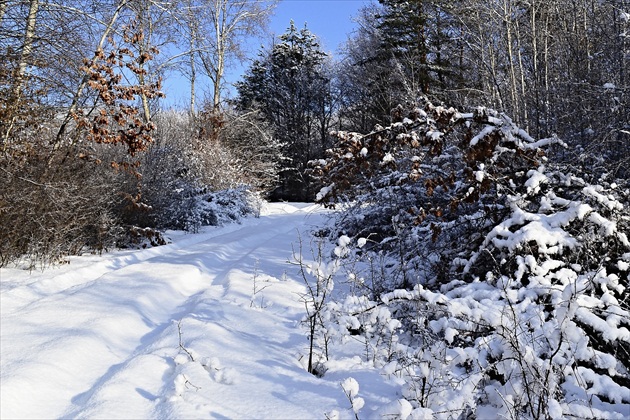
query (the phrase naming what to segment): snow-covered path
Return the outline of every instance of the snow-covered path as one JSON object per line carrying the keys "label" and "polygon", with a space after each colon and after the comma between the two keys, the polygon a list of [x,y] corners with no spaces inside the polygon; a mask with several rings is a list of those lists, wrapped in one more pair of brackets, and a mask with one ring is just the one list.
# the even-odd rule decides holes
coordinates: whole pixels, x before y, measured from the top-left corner
{"label": "snow-covered path", "polygon": [[[146,250],[117,252],[102,256],[72,258],[70,264],[33,273],[9,269],[0,270],[1,313],[0,418],[323,418],[326,412],[345,404],[337,383],[316,378],[305,372],[300,360],[307,348],[307,339],[299,324],[305,310],[299,294],[304,290],[294,268],[287,263],[299,233],[323,222],[323,215],[316,207],[273,204],[261,218],[195,235],[178,236],[171,245]],[[254,295],[254,280],[259,292]]]}

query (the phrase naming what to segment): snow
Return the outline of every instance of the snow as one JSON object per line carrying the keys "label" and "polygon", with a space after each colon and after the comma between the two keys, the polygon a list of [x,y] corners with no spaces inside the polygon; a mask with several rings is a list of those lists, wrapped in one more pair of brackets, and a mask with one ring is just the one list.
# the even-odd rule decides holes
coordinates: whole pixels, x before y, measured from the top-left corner
{"label": "snow", "polygon": [[[354,413],[359,418],[626,418],[630,410],[627,351],[630,340],[630,313],[627,296],[630,251],[627,185],[621,180],[600,177],[602,185],[589,185],[586,174],[538,148],[565,146],[556,136],[537,141],[501,113],[480,107],[469,118],[465,136],[450,135],[449,126],[436,123],[444,109],[425,105],[431,116],[408,133],[391,127],[381,143],[366,141],[375,158],[385,156],[396,163],[351,176],[351,184],[359,184],[355,194],[350,187],[332,201],[346,206],[336,217],[336,225],[329,234],[331,258],[342,262],[332,298],[324,307],[317,345],[320,351],[330,355],[326,368],[353,358],[381,369],[381,375],[398,386],[395,396],[388,395],[374,413],[365,392],[368,383],[351,371],[356,387],[345,381],[349,401],[344,411],[334,411],[337,417]],[[327,160],[331,176],[322,178],[325,185],[349,168],[338,156]],[[429,141],[411,142],[413,133],[426,140],[443,131],[444,147],[434,152]],[[356,351],[343,358],[341,347],[355,344]],[[365,398],[365,408],[358,412],[352,398]],[[345,299],[335,299],[342,289],[348,290]],[[358,143],[341,144],[356,151]],[[442,178],[451,171],[451,179],[443,182]],[[445,203],[452,205],[443,213]]]}
{"label": "snow", "polygon": [[528,172],[529,179],[525,183],[525,187],[527,187],[527,192],[537,194],[540,190],[540,185],[547,182],[547,177],[544,173],[544,167],[542,167],[537,170],[532,170]]}
{"label": "snow", "polygon": [[358,383],[354,378],[350,377],[343,381],[341,385],[342,387],[349,397],[354,397],[358,395],[359,388],[359,384]]}
{"label": "snow", "polygon": [[541,139],[537,141],[533,141],[530,143],[524,145],[524,148],[529,149],[535,150],[537,149],[544,148],[550,145],[557,144],[564,148],[568,148],[567,144],[556,137],[551,137],[549,138]]}
{"label": "snow", "polygon": [[[259,219],[247,219],[241,224],[207,229],[197,235],[167,232],[172,244],[156,248],[68,258],[69,264],[32,272],[11,268],[0,269],[1,325],[1,418],[324,418],[324,413],[338,410],[343,418],[350,418],[349,403],[341,388],[339,375],[349,375],[343,362],[325,378],[317,378],[304,370],[308,341],[300,321],[304,314],[304,289],[295,267],[288,264],[293,244],[310,229],[323,223],[325,212],[318,205],[268,204]],[[356,411],[386,397],[388,402],[396,399],[392,391],[374,384],[351,404]]]}
{"label": "snow", "polygon": [[319,201],[325,198],[333,189],[334,185],[329,185],[331,186],[326,186],[321,188],[321,190],[317,193],[316,200]]}
{"label": "snow", "polygon": [[427,132],[427,136],[430,140],[435,141],[437,141],[441,139],[443,136],[445,134],[439,131],[429,131]]}
{"label": "snow", "polygon": [[[512,413],[528,385],[536,395],[545,387],[550,391],[547,410],[551,418],[585,414],[585,403],[599,418],[619,418],[630,406],[630,390],[617,380],[627,368],[613,355],[597,350],[583,329],[586,325],[606,343],[630,342],[627,307],[615,293],[622,294],[630,261],[630,253],[624,253],[596,272],[564,259],[563,249],[578,249],[581,243],[564,228],[577,220],[590,223],[610,236],[621,229],[595,210],[621,208],[602,188],[585,188],[582,193],[601,207],[561,198],[540,188],[554,179],[541,167],[528,173],[526,188],[541,195],[541,213],[518,207],[515,196],[510,215],[490,230],[483,243],[486,248],[515,250],[513,275],[490,272],[469,283],[455,279],[438,291],[417,283],[412,290],[393,289],[375,298],[348,292],[374,282],[353,258],[369,251],[368,238],[340,232],[327,246],[310,241],[312,231],[321,232],[329,214],[317,205],[280,203],[263,205],[260,217],[219,228],[207,228],[197,235],[166,232],[171,244],[149,249],[68,258],[68,264],[34,272],[0,268],[0,381],[0,418],[318,418],[341,419],[372,418],[452,418],[473,409],[477,418],[500,418]],[[313,311],[316,305],[323,309],[313,334],[315,347],[331,353],[327,361],[316,353],[315,366],[322,367],[322,378],[307,372],[309,341],[307,310]],[[548,294],[551,316],[541,311],[539,299]],[[538,244],[540,257],[525,251],[531,242]],[[397,317],[404,308],[416,308],[407,319]],[[505,379],[502,383],[487,376],[490,369]],[[548,376],[537,386],[536,371]],[[302,250],[301,267],[295,264],[298,250]],[[470,268],[474,258],[460,262]],[[345,298],[325,300],[334,293]],[[589,368],[575,363],[590,360]],[[419,342],[409,332],[422,335]],[[601,291],[600,297],[586,291]]]}
{"label": "snow", "polygon": [[604,196],[606,195],[601,194],[603,188],[599,187],[592,186],[588,186],[583,189],[584,194],[591,197],[596,199],[600,203],[604,204],[608,209],[612,210],[614,209],[619,210],[623,210],[623,204],[616,200],[612,197]]}
{"label": "snow", "polygon": [[497,129],[493,126],[486,126],[481,132],[471,139],[470,144],[472,146],[476,146],[479,141],[487,136],[496,130]]}

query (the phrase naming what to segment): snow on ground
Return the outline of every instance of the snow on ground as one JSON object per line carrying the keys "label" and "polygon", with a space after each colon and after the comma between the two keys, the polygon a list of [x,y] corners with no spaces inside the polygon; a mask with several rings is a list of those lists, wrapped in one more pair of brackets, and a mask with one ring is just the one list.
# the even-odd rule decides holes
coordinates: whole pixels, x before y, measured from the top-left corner
{"label": "snow on ground", "polygon": [[[318,379],[303,369],[309,343],[300,322],[305,312],[300,297],[304,289],[295,267],[287,263],[301,231],[304,238],[309,230],[325,221],[324,211],[317,206],[270,203],[260,218],[221,228],[210,228],[197,235],[168,232],[173,244],[150,249],[68,258],[69,264],[32,272],[15,269],[0,269],[0,344],[0,418],[124,418],[128,419],[187,418],[322,418],[336,411],[346,418],[351,415],[350,404],[339,385],[349,376],[345,366]],[[369,403],[382,403],[390,388],[371,385],[369,379],[375,373],[357,363],[353,373],[366,388],[358,393]]]}

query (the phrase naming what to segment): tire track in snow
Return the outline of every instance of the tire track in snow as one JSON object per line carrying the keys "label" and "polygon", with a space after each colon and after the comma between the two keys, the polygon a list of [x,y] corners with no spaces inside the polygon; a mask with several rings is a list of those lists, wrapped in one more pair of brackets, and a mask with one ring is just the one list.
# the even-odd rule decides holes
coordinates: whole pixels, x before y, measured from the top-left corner
{"label": "tire track in snow", "polygon": [[[243,225],[235,224],[218,228],[212,227],[209,232],[189,235],[187,238],[174,243],[148,249],[119,251],[99,256],[72,257],[67,259],[83,266],[76,268],[72,264],[65,266],[54,266],[42,271],[8,270],[0,267],[3,279],[0,291],[0,298],[3,302],[2,309],[2,314],[10,315],[27,309],[38,302],[50,296],[79,291],[97,282],[110,274],[136,264],[147,262],[165,255],[169,255],[174,251],[185,250],[200,243],[217,238],[228,237],[235,232],[245,230],[257,225],[257,220],[247,219]],[[17,274],[21,277],[27,276],[28,281],[14,282],[6,278]],[[50,277],[49,272],[53,270],[61,271],[57,275]],[[23,305],[19,306],[21,300],[27,301]],[[83,261],[90,261],[86,265]]]}
{"label": "tire track in snow", "polygon": [[[158,341],[168,334],[174,318],[180,320],[196,308],[200,299],[219,299],[226,294],[231,273],[240,268],[261,249],[275,249],[277,238],[287,235],[303,223],[309,210],[298,210],[284,216],[267,216],[244,225],[189,238],[175,244],[106,259],[93,266],[80,267],[75,273],[70,266],[52,278],[44,273],[40,276],[49,283],[30,293],[21,293],[20,286],[4,289],[2,295],[3,304],[14,296],[19,303],[3,307],[2,350],[2,389],[13,389],[10,393],[2,392],[2,399],[22,398],[22,413],[3,412],[4,417],[77,417],[107,388],[107,384],[122,375],[142,357],[148,357]],[[80,305],[101,303],[102,307],[91,308],[89,319],[75,319],[86,312]],[[106,306],[112,299],[112,295],[121,300],[119,305]],[[56,378],[55,383],[44,383],[37,378]],[[17,343],[28,342],[31,349],[20,348]],[[55,313],[58,319],[46,319],[46,313]],[[14,339],[23,334],[30,335],[29,340]],[[21,287],[34,288],[35,280]],[[130,291],[128,297],[118,289]],[[30,404],[39,398],[41,404]],[[179,303],[173,307],[173,299]],[[38,411],[46,407],[48,412]],[[52,406],[57,412],[49,412]],[[286,257],[291,254],[287,248]]]}
{"label": "tire track in snow", "polygon": [[[88,413],[82,412],[81,406],[90,406],[91,399],[105,388],[108,382],[132,365],[136,358],[149,355],[155,348],[155,342],[175,336],[172,330],[174,320],[179,320],[190,314],[199,306],[200,302],[213,299],[220,300],[227,292],[230,273],[242,268],[243,263],[259,250],[269,248],[271,244],[279,244],[275,239],[293,235],[297,236],[297,229],[302,223],[304,214],[293,215],[282,217],[283,223],[279,226],[276,220],[265,221],[255,226],[259,233],[253,237],[249,231],[250,227],[245,227],[236,231],[216,236],[205,241],[194,243],[195,249],[191,250],[185,248],[177,250],[173,255],[153,257],[136,264],[150,264],[154,260],[163,257],[166,261],[181,258],[188,260],[197,256],[200,260],[196,267],[208,278],[212,277],[212,281],[207,288],[191,296],[177,308],[176,312],[166,321],[158,325],[151,331],[142,337],[140,345],[123,361],[110,367],[104,375],[96,379],[90,389],[73,398],[73,404],[79,407],[66,412],[62,417],[67,418],[85,417]],[[126,266],[114,271],[122,272],[130,266]],[[236,242],[237,247],[229,247]],[[291,250],[287,250],[287,259]],[[211,272],[219,268],[215,274]],[[177,349],[176,345],[170,349]],[[286,219],[295,219],[290,221]]]}

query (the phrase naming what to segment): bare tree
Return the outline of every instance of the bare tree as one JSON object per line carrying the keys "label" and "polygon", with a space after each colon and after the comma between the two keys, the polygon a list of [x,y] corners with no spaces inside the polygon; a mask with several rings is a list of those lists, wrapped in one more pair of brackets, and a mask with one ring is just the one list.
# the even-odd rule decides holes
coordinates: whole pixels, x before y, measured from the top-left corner
{"label": "bare tree", "polygon": [[213,84],[212,100],[214,112],[218,111],[221,105],[221,91],[224,86],[224,76],[226,68],[234,60],[240,60],[244,58],[243,42],[245,38],[259,34],[263,31],[272,12],[278,0],[200,0],[199,31],[197,40],[199,44],[197,48],[203,69]]}
{"label": "bare tree", "polygon": [[20,92],[22,85],[22,81],[25,74],[29,59],[33,49],[33,42],[35,35],[35,31],[36,19],[39,6],[39,0],[30,0],[26,28],[25,27],[23,46],[18,65],[18,73],[17,71],[14,87],[14,97],[19,97]]}
{"label": "bare tree", "polygon": [[146,93],[146,89],[161,81],[162,74],[171,61],[167,58],[161,60],[158,55],[163,48],[169,44],[174,44],[175,40],[169,31],[173,26],[176,6],[175,2],[161,2],[153,0],[135,0],[129,5],[135,16],[133,23],[136,28],[137,39],[132,40],[127,37],[126,42],[135,41],[130,44],[135,48],[136,61],[139,71],[135,73],[137,77],[138,85],[143,88],[140,94],[143,113],[145,122],[149,122],[152,116],[150,99]]}
{"label": "bare tree", "polygon": [[188,32],[188,36],[187,37],[189,49],[187,53],[189,62],[190,78],[190,111],[191,115],[195,115],[196,99],[196,81],[197,77],[196,62],[196,50],[195,45],[197,42],[199,35],[199,21],[195,16],[195,12],[192,6],[191,0],[187,0],[188,6],[186,9],[185,16],[186,28]]}
{"label": "bare tree", "polygon": [[[30,0],[29,7],[22,43],[22,48],[17,63],[17,67],[13,75],[13,84],[8,99],[6,120],[6,127],[3,131],[3,141],[5,144],[9,141],[10,134],[16,119],[15,111],[20,101],[20,97],[23,86],[27,68],[32,54],[35,35],[35,29],[39,4],[39,0]],[[8,4],[3,2],[0,18],[1,23]]]}
{"label": "bare tree", "polygon": [[[58,149],[63,139],[68,123],[72,120],[72,116],[76,111],[79,104],[79,101],[89,81],[89,75],[86,73],[80,82],[73,96],[72,102],[69,107],[57,133],[54,143],[54,150]],[[110,33],[113,29],[123,9],[127,6],[128,0],[119,0],[116,8],[104,28],[95,50],[96,51],[85,67],[94,67],[101,56],[103,47]]]}

